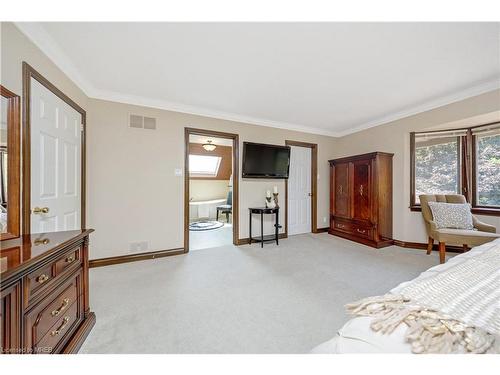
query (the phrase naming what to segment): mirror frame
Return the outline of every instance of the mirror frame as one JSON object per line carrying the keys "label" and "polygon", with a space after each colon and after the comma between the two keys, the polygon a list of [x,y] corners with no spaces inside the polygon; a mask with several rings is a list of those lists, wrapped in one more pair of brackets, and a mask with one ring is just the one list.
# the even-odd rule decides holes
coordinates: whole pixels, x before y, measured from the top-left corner
{"label": "mirror frame", "polygon": [[0,240],[6,240],[16,238],[20,236],[20,97],[0,84],[0,95],[8,100],[7,115],[7,135],[8,169],[7,174],[8,178],[7,189],[7,233],[0,233]]}

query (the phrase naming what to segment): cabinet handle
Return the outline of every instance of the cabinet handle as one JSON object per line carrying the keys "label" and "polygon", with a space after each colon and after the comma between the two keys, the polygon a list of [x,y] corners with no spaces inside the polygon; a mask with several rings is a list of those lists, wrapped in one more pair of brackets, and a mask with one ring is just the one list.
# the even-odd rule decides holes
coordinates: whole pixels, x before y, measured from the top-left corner
{"label": "cabinet handle", "polygon": [[51,314],[52,316],[56,316],[60,314],[69,304],[70,300],[69,298],[64,298],[61,305],[58,309],[52,311]]}
{"label": "cabinet handle", "polygon": [[67,263],[72,263],[75,259],[73,255],[70,256],[65,259],[66,264]]}
{"label": "cabinet handle", "polygon": [[45,282],[49,279],[49,276],[45,275],[47,274],[42,274],[36,279],[37,281],[37,282],[41,284]]}
{"label": "cabinet handle", "polygon": [[362,197],[363,195],[363,185],[360,185],[360,190],[359,188],[360,194]]}
{"label": "cabinet handle", "polygon": [[357,231],[358,232],[364,234],[366,233],[366,230],[362,230],[358,228]]}
{"label": "cabinet handle", "polygon": [[65,329],[70,319],[67,315],[66,317],[64,317],[63,321],[60,327],[53,331],[51,331],[51,336],[54,336],[59,335],[62,330]]}

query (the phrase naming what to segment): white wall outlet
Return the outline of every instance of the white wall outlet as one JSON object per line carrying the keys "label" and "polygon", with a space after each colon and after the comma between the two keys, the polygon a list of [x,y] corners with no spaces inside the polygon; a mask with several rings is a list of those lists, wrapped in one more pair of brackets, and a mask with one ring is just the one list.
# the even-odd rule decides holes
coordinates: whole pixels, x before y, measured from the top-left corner
{"label": "white wall outlet", "polygon": [[182,169],[180,168],[175,168],[174,171],[174,175],[177,176],[182,176],[183,174]]}
{"label": "white wall outlet", "polygon": [[323,217],[323,223],[327,223],[327,217]]}

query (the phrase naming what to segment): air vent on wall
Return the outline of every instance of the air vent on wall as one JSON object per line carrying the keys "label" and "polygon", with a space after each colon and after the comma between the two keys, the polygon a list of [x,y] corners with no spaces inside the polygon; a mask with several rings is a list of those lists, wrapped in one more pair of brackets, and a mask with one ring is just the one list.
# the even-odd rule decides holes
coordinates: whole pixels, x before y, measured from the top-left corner
{"label": "air vent on wall", "polygon": [[129,126],[132,128],[139,128],[144,129],[155,130],[156,128],[156,118],[146,117],[131,114],[130,117],[129,122]]}
{"label": "air vent on wall", "polygon": [[156,130],[156,118],[144,117],[144,129]]}

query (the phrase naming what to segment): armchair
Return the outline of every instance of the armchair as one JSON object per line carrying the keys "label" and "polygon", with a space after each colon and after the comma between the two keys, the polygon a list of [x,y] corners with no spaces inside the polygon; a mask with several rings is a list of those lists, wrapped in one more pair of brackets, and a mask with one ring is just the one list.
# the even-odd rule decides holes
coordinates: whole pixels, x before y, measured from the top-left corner
{"label": "armchair", "polygon": [[442,228],[438,229],[433,219],[432,212],[427,202],[462,203],[467,203],[464,195],[452,194],[450,195],[419,195],[421,208],[427,231],[428,237],[427,255],[431,253],[435,241],[439,242],[439,249],[440,263],[445,263],[446,244],[463,246],[464,250],[468,248],[480,245],[494,240],[500,238],[500,234],[496,234],[496,229],[494,226],[481,222],[473,214],[473,220],[474,230],[460,229]]}

